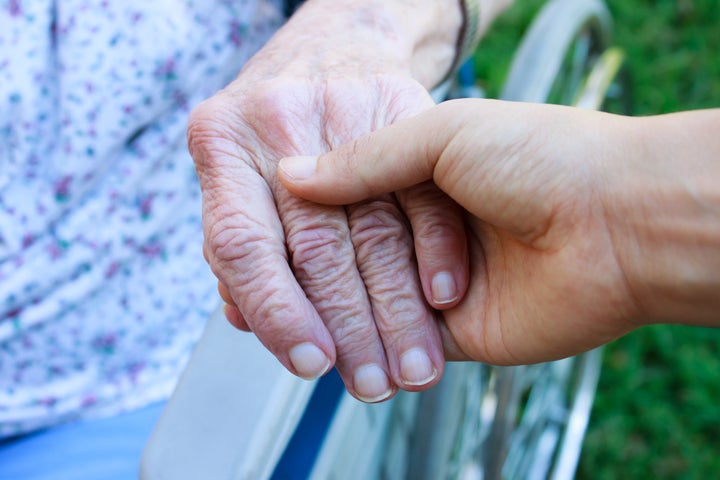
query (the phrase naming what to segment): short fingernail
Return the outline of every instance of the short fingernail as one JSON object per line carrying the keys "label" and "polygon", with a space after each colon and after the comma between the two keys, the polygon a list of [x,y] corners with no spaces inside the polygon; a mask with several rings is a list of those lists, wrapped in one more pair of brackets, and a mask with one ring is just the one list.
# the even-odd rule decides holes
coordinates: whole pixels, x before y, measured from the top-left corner
{"label": "short fingernail", "polygon": [[437,375],[437,370],[433,365],[425,351],[420,348],[412,348],[404,353],[400,359],[400,371],[402,380],[404,384],[412,386],[419,386],[424,385],[432,381]]}
{"label": "short fingernail", "polygon": [[305,180],[314,175],[316,169],[317,157],[309,156],[300,156],[296,157],[291,157],[285,158],[280,161],[279,168],[283,170],[286,175],[291,178],[297,180]]}
{"label": "short fingernail", "polygon": [[392,390],[389,380],[384,370],[378,364],[368,364],[357,369],[353,378],[353,382],[356,394],[364,402],[372,403],[381,401],[391,396]]}
{"label": "short fingernail", "polygon": [[435,275],[432,280],[432,294],[434,303],[441,305],[451,303],[457,299],[457,289],[454,277],[450,272],[440,272]]}
{"label": "short fingernail", "polygon": [[292,364],[298,376],[308,380],[316,379],[328,371],[331,365],[330,359],[315,345],[311,343],[303,343],[292,348],[289,352],[289,356]]}

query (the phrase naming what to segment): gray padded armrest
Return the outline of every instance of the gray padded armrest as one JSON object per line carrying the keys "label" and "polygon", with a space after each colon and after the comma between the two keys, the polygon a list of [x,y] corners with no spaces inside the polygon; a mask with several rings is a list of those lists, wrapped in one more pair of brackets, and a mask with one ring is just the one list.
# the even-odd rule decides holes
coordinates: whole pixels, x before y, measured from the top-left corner
{"label": "gray padded armrest", "polygon": [[219,310],[211,318],[172,397],[163,412],[143,453],[140,469],[140,480],[195,480],[200,478],[218,480],[259,479],[268,478],[304,410],[315,384],[293,376],[261,345],[254,335],[237,331],[229,324]]}

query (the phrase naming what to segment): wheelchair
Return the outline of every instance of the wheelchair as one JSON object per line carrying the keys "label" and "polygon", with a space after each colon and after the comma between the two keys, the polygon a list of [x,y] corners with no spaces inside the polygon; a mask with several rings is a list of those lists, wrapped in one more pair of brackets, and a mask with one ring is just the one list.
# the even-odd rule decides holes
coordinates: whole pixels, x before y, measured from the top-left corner
{"label": "wheelchair", "polygon": [[[359,402],[346,393],[338,375],[333,372],[313,383],[290,375],[253,336],[236,332],[218,312],[210,321],[175,392],[166,407],[143,454],[140,478],[144,480],[171,479],[255,480],[266,479],[461,479],[466,480],[513,479],[570,479],[574,477],[601,368],[601,349],[563,360],[530,366],[496,367],[473,362],[449,363],[440,384],[422,393],[401,392],[388,402],[370,405]],[[519,42],[500,98],[513,101],[561,103],[589,109],[600,109],[607,97],[621,93],[622,52],[611,46],[611,18],[602,0],[548,0]],[[478,95],[467,66],[457,77],[432,93],[437,101],[459,96]]]}

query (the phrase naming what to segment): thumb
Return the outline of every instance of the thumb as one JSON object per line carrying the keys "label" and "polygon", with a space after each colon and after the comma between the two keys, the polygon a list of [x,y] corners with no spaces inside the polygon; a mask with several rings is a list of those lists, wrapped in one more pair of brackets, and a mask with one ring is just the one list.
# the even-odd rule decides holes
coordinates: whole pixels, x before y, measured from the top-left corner
{"label": "thumb", "polygon": [[[563,119],[572,111],[553,109],[547,106],[536,106],[489,100],[464,99],[445,102],[409,119],[398,122],[318,157],[293,157],[282,159],[278,166],[278,178],[293,193],[308,200],[328,204],[350,204],[379,194],[397,191],[432,179],[437,186],[469,212],[486,222],[522,235],[551,216],[554,206],[542,196],[552,191],[551,185],[565,176],[555,170],[558,165],[543,166],[539,138],[552,137],[553,123],[568,124],[564,121],[549,123],[548,118]],[[546,132],[541,136],[536,135],[540,131]]]}
{"label": "thumb", "polygon": [[318,157],[290,157],[282,159],[278,166],[278,178],[292,193],[309,200],[326,204],[350,204],[377,195],[403,189],[433,178],[434,171],[445,147],[463,124],[449,109],[437,106],[418,116],[398,122],[369,134]]}

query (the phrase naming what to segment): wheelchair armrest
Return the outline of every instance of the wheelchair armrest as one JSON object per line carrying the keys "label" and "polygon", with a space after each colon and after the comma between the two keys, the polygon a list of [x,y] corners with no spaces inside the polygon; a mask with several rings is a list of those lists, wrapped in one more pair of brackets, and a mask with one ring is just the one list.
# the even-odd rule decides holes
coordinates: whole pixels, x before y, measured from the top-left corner
{"label": "wheelchair armrest", "polygon": [[168,402],[143,452],[140,469],[140,480],[170,479],[175,480],[206,478],[221,480],[268,478],[306,406],[315,384],[293,376],[261,345],[254,335],[237,331],[227,322],[219,309],[210,319],[203,336],[196,347],[172,397]]}

